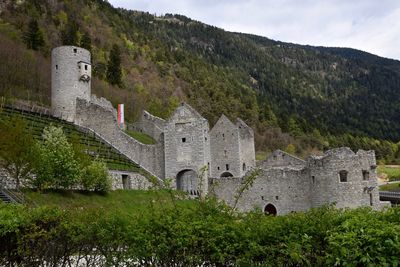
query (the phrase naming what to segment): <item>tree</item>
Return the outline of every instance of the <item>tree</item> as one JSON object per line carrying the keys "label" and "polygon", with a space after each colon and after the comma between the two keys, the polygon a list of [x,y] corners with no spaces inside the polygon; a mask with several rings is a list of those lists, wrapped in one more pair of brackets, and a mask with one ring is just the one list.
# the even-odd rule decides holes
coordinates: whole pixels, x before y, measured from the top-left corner
{"label": "tree", "polygon": [[79,26],[73,19],[69,19],[67,24],[64,29],[61,33],[61,40],[63,45],[69,45],[78,46],[80,45]]}
{"label": "tree", "polygon": [[90,35],[86,32],[85,32],[82,37],[80,43],[80,47],[84,48],[91,52],[92,46],[92,41]]}
{"label": "tree", "polygon": [[81,184],[85,190],[91,190],[104,193],[111,190],[111,181],[106,164],[96,159],[92,161],[89,165],[84,168],[81,179]]}
{"label": "tree", "polygon": [[0,166],[15,180],[16,188],[19,188],[21,180],[30,176],[33,168],[32,162],[34,142],[32,135],[27,130],[26,123],[22,119],[16,118],[12,118],[10,121],[0,120]]}
{"label": "tree", "polygon": [[110,55],[107,67],[107,73],[106,77],[108,82],[113,85],[122,86],[122,79],[121,58],[121,54],[118,45],[114,44],[110,52]]}
{"label": "tree", "polygon": [[33,19],[32,18],[30,22],[29,22],[27,31],[24,34],[23,39],[26,44],[28,49],[38,50],[38,49],[44,45],[44,42],[43,35],[39,27],[37,20]]}
{"label": "tree", "polygon": [[66,189],[69,189],[77,183],[80,175],[79,166],[75,158],[75,154],[72,146],[68,141],[61,127],[49,126],[44,129],[42,142],[38,143],[37,148],[38,154],[35,166],[36,172],[36,178],[33,182],[33,185],[40,190],[51,187]]}

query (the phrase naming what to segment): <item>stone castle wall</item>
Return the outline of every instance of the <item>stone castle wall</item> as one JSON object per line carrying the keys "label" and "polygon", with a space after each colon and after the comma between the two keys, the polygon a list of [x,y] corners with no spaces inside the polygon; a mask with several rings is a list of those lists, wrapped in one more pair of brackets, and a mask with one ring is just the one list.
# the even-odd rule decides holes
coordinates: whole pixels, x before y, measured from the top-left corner
{"label": "stone castle wall", "polygon": [[[271,204],[275,206],[279,215],[289,213],[295,211],[305,211],[311,207],[309,191],[310,182],[302,178],[307,174],[307,170],[284,168],[270,168],[272,169],[262,170],[261,173],[255,180],[252,187],[244,192],[238,202],[237,207],[238,211],[249,211],[254,209],[258,209],[263,211],[267,204]],[[230,177],[228,178],[213,179],[213,183],[217,184],[214,189],[215,195],[218,199],[222,199],[229,205],[233,205],[235,200],[234,196],[238,190],[245,178],[234,178]]]}
{"label": "stone castle wall", "polygon": [[153,185],[147,178],[142,175],[141,174],[127,171],[124,171],[110,170],[110,174],[112,178],[112,188],[113,190],[122,189],[146,190],[153,186]]}
{"label": "stone castle wall", "polygon": [[128,125],[128,129],[130,129],[141,132],[145,133],[150,136],[157,141],[161,141],[163,138],[164,129],[166,122],[162,119],[153,115],[146,111],[143,111],[142,115],[139,121],[136,122],[130,125]]}
{"label": "stone castle wall", "polygon": [[[311,184],[312,206],[317,207],[329,203],[336,203],[337,208],[338,207],[379,206],[379,195],[376,170],[375,156],[373,151],[360,151],[356,154],[348,148],[338,148],[327,152],[323,157],[310,157],[307,162],[310,173],[309,177]],[[340,171],[346,172],[347,180],[342,182],[340,179]]]}
{"label": "stone castle wall", "polygon": [[149,172],[157,177],[162,179],[165,177],[164,170],[164,153],[163,144],[159,143],[155,145],[146,145],[139,142],[126,134],[118,127],[117,120],[113,112],[101,106],[89,102],[82,99],[77,99],[76,109],[76,116],[75,123],[81,126],[89,128],[95,131],[101,137],[107,141],[133,161]]}
{"label": "stone castle wall", "polygon": [[307,162],[281,150],[276,150],[270,155],[269,155],[267,159],[260,164],[261,167],[265,169],[265,168],[274,167],[286,167],[284,166],[291,167],[297,167],[301,168],[306,166]]}

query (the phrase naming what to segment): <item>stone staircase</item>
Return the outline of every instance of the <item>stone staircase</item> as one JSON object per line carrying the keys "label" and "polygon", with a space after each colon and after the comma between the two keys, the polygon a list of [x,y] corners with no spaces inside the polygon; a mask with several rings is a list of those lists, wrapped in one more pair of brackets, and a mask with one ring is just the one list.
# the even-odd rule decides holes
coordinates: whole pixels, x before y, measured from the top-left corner
{"label": "stone staircase", "polygon": [[5,203],[11,203],[15,202],[12,198],[1,189],[0,190],[0,200]]}

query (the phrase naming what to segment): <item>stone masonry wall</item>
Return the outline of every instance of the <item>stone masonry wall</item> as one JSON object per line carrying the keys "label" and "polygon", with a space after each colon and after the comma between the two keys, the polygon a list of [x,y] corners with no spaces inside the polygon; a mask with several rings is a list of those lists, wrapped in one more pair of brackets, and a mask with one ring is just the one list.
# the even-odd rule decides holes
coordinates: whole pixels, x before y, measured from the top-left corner
{"label": "stone masonry wall", "polygon": [[[86,66],[88,72],[90,77],[90,60],[91,62],[90,52],[85,49],[73,46],[61,46],[52,50],[52,89],[51,98],[52,112],[54,116],[73,122],[75,117],[75,110],[76,98],[81,98],[89,101],[91,96],[91,81],[84,81],[80,79],[82,72]],[[79,62],[86,62],[83,64],[79,64]]]}
{"label": "stone masonry wall", "polygon": [[[312,204],[314,208],[329,203],[335,203],[338,208],[348,207],[352,208],[362,206],[371,206],[379,208],[386,204],[379,202],[379,191],[377,182],[375,156],[373,151],[359,151],[355,153],[348,148],[340,148],[327,151],[323,157],[310,157],[307,162],[310,173]],[[340,181],[340,172],[343,171],[347,173],[347,181],[343,182]],[[364,178],[364,175],[369,178]]]}
{"label": "stone masonry wall", "polygon": [[[110,170],[110,174],[112,178],[112,186],[113,190],[120,189],[128,189],[145,190],[151,187],[153,185],[145,177],[138,173],[123,171]],[[127,183],[126,181],[124,185],[124,179],[127,179]]]}
{"label": "stone masonry wall", "polygon": [[[257,208],[263,211],[266,205],[271,204],[275,206],[278,215],[286,214],[295,211],[305,211],[311,207],[309,191],[309,181],[304,178],[307,172],[306,170],[285,168],[270,168],[272,169],[263,170],[260,176],[256,178],[251,188],[243,193],[242,197],[239,199],[237,207],[239,211],[249,211]],[[242,178],[226,178],[214,179],[212,183],[217,183],[214,189],[216,197],[223,200],[229,205],[234,204],[234,196],[243,180]]]}
{"label": "stone masonry wall", "polygon": [[261,163],[261,167],[265,169],[265,168],[274,167],[286,167],[284,166],[291,167],[297,167],[301,168],[306,166],[307,162],[285,152],[280,150],[276,150],[270,155],[269,155],[267,159]]}
{"label": "stone masonry wall", "polygon": [[146,111],[143,111],[142,115],[139,121],[138,121],[131,125],[128,125],[128,129],[130,129],[141,132],[145,133],[150,136],[157,141],[161,141],[162,138],[163,140],[163,135],[164,129],[166,122],[162,119],[153,115]]}
{"label": "stone masonry wall", "polygon": [[82,99],[77,99],[76,124],[92,129],[104,139],[110,143],[133,161],[149,172],[157,177],[162,179],[165,177],[164,170],[164,161],[163,144],[161,143],[154,145],[146,145],[139,142],[126,134],[118,127],[116,118],[112,112],[103,107],[86,101]]}
{"label": "stone masonry wall", "polygon": [[[165,175],[169,178],[175,179],[179,173],[185,170],[193,170],[198,174],[199,170],[205,166],[207,166],[210,161],[209,145],[210,146],[208,133],[209,129],[208,122],[189,106],[183,103],[177,109],[173,115],[166,124],[164,135],[165,141]],[[206,177],[204,177],[203,186],[204,186],[203,190],[207,193],[207,187]]]}
{"label": "stone masonry wall", "polygon": [[234,177],[242,177],[240,152],[239,133],[238,129],[226,116],[222,115],[210,132],[211,163],[210,166],[210,177],[221,177],[222,174],[230,173]]}
{"label": "stone masonry wall", "polygon": [[248,126],[242,120],[238,118],[237,121],[236,125],[239,131],[240,151],[239,150],[240,160],[240,176],[242,176],[246,174],[246,172],[250,170],[256,166],[255,153],[254,133],[252,129]]}

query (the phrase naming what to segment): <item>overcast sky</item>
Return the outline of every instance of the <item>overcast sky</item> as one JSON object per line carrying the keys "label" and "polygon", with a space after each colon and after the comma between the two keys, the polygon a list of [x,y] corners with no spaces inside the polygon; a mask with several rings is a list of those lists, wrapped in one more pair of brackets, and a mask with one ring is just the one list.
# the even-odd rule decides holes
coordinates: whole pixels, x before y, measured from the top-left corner
{"label": "overcast sky", "polygon": [[147,11],[153,14],[162,15],[166,13],[181,14],[196,20],[231,31],[255,34],[282,41],[303,44],[343,47],[350,47],[362,50],[385,57],[400,59],[400,0],[147,0],[108,0],[112,5],[134,10]]}

